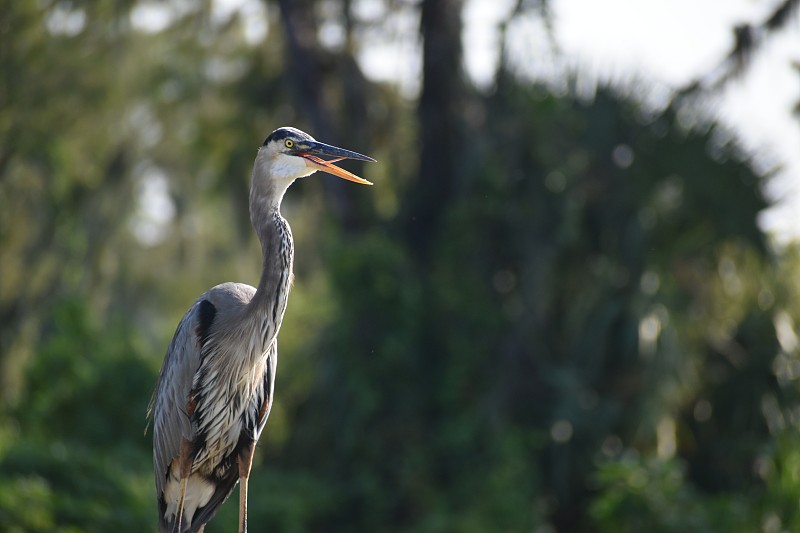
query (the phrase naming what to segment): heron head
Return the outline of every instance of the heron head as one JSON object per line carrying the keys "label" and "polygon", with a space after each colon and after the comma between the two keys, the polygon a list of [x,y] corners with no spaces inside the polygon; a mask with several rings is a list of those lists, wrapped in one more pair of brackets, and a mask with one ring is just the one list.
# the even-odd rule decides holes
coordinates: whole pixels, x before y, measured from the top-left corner
{"label": "heron head", "polygon": [[290,127],[282,127],[272,132],[265,140],[259,152],[259,156],[269,167],[269,173],[274,179],[283,180],[290,182],[297,178],[305,177],[319,170],[356,183],[372,185],[372,183],[332,164],[345,159],[353,159],[374,162],[375,160],[367,156],[354,152],[316,141],[312,136],[300,130]]}

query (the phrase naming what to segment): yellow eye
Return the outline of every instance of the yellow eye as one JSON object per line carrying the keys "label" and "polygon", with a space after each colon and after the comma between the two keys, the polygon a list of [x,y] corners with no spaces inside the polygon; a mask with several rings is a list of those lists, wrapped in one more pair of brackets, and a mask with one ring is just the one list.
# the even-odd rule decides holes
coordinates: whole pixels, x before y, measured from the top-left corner
{"label": "yellow eye", "polygon": [[286,138],[285,143],[286,148],[290,148],[291,149],[294,145],[294,141],[290,140],[292,139],[287,139]]}

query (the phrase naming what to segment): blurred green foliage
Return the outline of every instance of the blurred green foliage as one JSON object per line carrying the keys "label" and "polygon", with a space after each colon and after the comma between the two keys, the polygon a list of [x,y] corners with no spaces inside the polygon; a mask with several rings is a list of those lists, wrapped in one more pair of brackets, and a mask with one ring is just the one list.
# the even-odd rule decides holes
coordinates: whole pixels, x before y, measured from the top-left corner
{"label": "blurred green foliage", "polygon": [[[256,281],[260,256],[246,214],[249,168],[261,138],[280,125],[297,125],[322,139],[372,155],[382,162],[360,170],[376,187],[359,189],[321,176],[296,183],[283,204],[297,243],[296,280],[283,328],[276,404],[259,447],[250,488],[250,522],[256,531],[790,531],[800,529],[800,423],[798,419],[800,247],[776,248],[756,225],[764,183],[718,126],[682,127],[677,104],[655,112],[621,89],[600,88],[591,100],[552,92],[517,77],[501,61],[493,90],[481,94],[452,71],[461,61],[459,25],[443,15],[461,8],[460,1],[423,1],[424,81],[418,100],[365,78],[355,62],[363,34],[381,28],[379,21],[358,16],[350,2],[266,2],[264,39],[248,41],[244,15],[215,16],[212,3],[164,3],[172,22],[156,32],[132,23],[151,2],[3,2],[0,106],[0,531],[152,531],[156,509],[144,413],[166,347],[182,313],[200,292],[221,281]],[[228,503],[206,531],[230,531],[238,509]],[[315,36],[325,23],[342,29],[344,46],[321,44]],[[443,128],[453,139],[430,136]]]}

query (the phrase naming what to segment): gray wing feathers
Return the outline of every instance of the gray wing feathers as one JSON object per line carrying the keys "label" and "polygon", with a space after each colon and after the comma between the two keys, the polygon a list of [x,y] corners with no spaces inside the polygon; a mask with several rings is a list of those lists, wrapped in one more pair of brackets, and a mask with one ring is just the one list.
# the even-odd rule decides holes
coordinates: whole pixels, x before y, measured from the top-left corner
{"label": "gray wing feathers", "polygon": [[216,320],[224,320],[235,316],[234,309],[242,309],[252,298],[257,289],[245,284],[235,283],[224,283],[213,288],[201,295],[184,316],[179,324],[168,348],[150,404],[148,411],[153,420],[154,432],[154,466],[158,494],[162,493],[170,464],[179,453],[182,436],[191,441],[195,436],[195,429],[186,410],[195,377],[201,364],[201,350],[197,333],[201,324],[201,307],[204,300],[208,300],[217,311]]}
{"label": "gray wing feathers", "polygon": [[197,341],[196,329],[199,322],[197,311],[202,296],[187,312],[181,321],[168,348],[151,402],[150,409],[154,427],[154,464],[158,494],[162,492],[169,466],[172,460],[179,454],[182,436],[191,441],[193,437],[191,422],[186,410],[193,378],[200,365],[200,348]]}

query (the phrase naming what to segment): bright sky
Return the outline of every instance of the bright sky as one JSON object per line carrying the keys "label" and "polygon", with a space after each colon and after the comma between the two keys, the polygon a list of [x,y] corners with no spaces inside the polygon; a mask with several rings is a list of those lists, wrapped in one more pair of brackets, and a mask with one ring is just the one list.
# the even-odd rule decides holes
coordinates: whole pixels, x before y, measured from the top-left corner
{"label": "bright sky", "polygon": [[[733,43],[732,28],[739,23],[761,24],[780,0],[556,0],[549,0],[554,41],[570,65],[587,74],[590,91],[594,80],[644,79],[654,84],[647,100],[659,104],[675,88],[712,71],[723,60]],[[759,170],[782,167],[768,185],[767,192],[776,205],[763,214],[759,222],[781,242],[800,237],[800,116],[792,117],[791,109],[800,101],[800,72],[791,68],[792,63],[800,64],[800,14],[796,14],[788,29],[766,43],[755,57],[747,76],[728,85],[713,112],[719,121],[735,131],[745,148],[754,155]],[[421,69],[417,11],[412,2],[394,2],[389,11],[386,0],[355,0],[352,5],[357,18],[369,23],[361,36],[363,44],[358,59],[368,78],[395,82],[406,96],[414,96],[419,89]],[[480,88],[489,86],[499,55],[497,24],[506,18],[516,0],[465,0],[463,40],[467,73]],[[552,61],[548,52],[553,44],[541,21],[534,16],[514,18],[508,29],[508,55],[520,75],[557,84],[565,66]],[[264,17],[278,14],[265,12],[261,0],[214,0],[214,16],[224,19],[238,11],[248,41],[255,44],[264,38],[267,30]],[[134,26],[147,31],[157,31],[169,24],[169,19],[189,4],[181,1],[162,3],[155,1],[139,5],[131,15]],[[328,46],[337,46],[343,38],[343,30],[330,22],[320,29],[320,40]]]}
{"label": "bright sky", "polygon": [[[672,0],[659,2],[635,0],[551,0],[555,43],[573,64],[597,79],[616,79],[643,78],[655,83],[655,95],[667,96],[666,89],[679,87],[715,70],[733,46],[732,28],[739,23],[761,24],[779,2],[774,0]],[[744,78],[732,82],[722,94],[714,113],[717,119],[735,132],[746,149],[756,157],[756,166],[761,170],[782,166],[765,190],[776,205],[761,216],[760,224],[780,242],[800,237],[800,116],[792,116],[792,109],[800,100],[800,71],[793,69],[792,63],[800,65],[800,14],[795,13],[794,19],[782,33],[768,41],[755,58]],[[468,0],[465,21],[465,34],[478,37],[465,39],[468,69],[477,81],[483,81],[491,70],[491,59],[492,31],[490,27],[498,12],[505,12],[510,1]],[[527,73],[533,78],[548,78],[558,73],[558,68],[536,60],[537,51],[549,45],[544,27],[534,20],[521,20],[510,24],[510,56],[521,73]],[[470,52],[469,45],[480,45],[481,49]]]}

